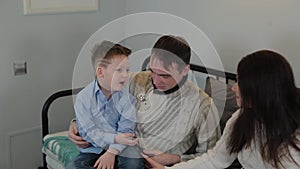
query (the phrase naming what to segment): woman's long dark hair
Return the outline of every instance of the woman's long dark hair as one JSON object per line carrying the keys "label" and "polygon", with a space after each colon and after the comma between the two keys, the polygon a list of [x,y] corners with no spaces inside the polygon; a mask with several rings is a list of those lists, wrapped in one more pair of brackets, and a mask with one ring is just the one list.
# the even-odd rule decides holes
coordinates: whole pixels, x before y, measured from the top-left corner
{"label": "woman's long dark hair", "polygon": [[288,148],[289,145],[300,152],[299,144],[299,140],[296,138],[297,130],[300,126],[299,90],[295,85],[293,73],[291,67],[285,58],[279,54],[275,52],[267,50],[260,50],[245,57],[239,62],[237,71],[239,88],[241,97],[241,113],[233,126],[227,146],[230,153],[237,153],[246,148],[250,148],[251,143],[260,143],[257,147],[261,147],[261,152],[262,158],[276,168],[280,168],[283,167],[281,161],[282,157],[286,157],[294,162],[299,166],[292,157]]}

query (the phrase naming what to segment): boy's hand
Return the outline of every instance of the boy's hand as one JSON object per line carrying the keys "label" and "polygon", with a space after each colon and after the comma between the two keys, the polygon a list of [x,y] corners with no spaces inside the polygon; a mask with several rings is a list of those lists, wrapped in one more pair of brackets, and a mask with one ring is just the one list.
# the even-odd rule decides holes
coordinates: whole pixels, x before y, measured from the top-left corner
{"label": "boy's hand", "polygon": [[97,168],[98,169],[112,169],[114,168],[115,158],[115,154],[117,154],[116,150],[112,150],[110,153],[110,149],[107,151],[101,156],[99,158],[95,163],[93,167]]}
{"label": "boy's hand", "polygon": [[138,142],[138,138],[134,138],[135,135],[132,133],[118,133],[120,134],[116,134],[115,139],[115,143],[127,145],[132,146],[136,145]]}
{"label": "boy's hand", "polygon": [[72,122],[71,123],[69,127],[68,134],[69,141],[70,140],[79,147],[82,148],[86,148],[89,144],[89,143],[85,141],[82,137],[78,136],[78,130],[75,122],[74,121]]}

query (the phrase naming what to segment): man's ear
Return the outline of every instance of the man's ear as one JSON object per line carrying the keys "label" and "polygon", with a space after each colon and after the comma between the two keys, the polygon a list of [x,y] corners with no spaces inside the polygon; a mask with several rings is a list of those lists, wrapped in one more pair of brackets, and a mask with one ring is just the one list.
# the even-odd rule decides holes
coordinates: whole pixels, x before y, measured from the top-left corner
{"label": "man's ear", "polygon": [[103,67],[98,66],[96,69],[96,76],[99,78],[104,76],[103,73]]}
{"label": "man's ear", "polygon": [[187,65],[183,68],[182,74],[183,72],[184,76],[187,75],[190,69],[190,64],[189,64]]}

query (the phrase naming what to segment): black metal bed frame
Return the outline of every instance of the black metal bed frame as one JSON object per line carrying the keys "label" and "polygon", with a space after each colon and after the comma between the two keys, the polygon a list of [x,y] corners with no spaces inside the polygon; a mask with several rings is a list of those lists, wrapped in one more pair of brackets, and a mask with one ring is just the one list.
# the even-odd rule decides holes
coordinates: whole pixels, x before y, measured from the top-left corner
{"label": "black metal bed frame", "polygon": [[[47,99],[44,104],[42,108],[42,140],[48,134],[49,134],[48,112],[51,104],[57,99],[68,96],[74,95],[80,92],[83,88],[77,88],[75,89],[69,89],[56,92],[47,98]],[[43,152],[43,166],[38,167],[38,169],[47,169],[46,155]],[[42,142],[43,144],[43,141]]]}

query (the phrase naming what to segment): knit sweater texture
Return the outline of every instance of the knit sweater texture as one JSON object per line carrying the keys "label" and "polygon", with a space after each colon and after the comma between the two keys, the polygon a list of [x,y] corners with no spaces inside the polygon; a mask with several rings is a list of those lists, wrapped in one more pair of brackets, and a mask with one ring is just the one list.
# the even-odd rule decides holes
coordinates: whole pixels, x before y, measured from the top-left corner
{"label": "knit sweater texture", "polygon": [[[146,72],[140,72],[132,75],[130,80],[129,87],[130,93],[134,95],[137,99],[137,118],[138,122],[137,127],[138,136],[141,137],[139,145],[142,149],[153,150],[157,150],[168,153],[176,154],[180,155],[183,162],[205,153],[210,148],[214,147],[221,134],[219,124],[220,116],[211,98],[196,85],[187,79],[179,89],[171,93],[167,94],[157,91],[153,86],[150,74],[147,70]],[[196,145],[195,152],[189,155],[185,154],[193,145]]]}

